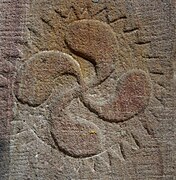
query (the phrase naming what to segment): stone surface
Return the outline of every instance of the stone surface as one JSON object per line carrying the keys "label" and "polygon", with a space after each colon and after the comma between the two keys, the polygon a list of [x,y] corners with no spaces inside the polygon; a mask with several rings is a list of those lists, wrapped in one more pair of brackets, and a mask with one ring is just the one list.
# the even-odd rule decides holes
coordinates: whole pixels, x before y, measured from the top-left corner
{"label": "stone surface", "polygon": [[152,179],[159,179],[168,180],[175,179],[176,156],[175,151],[176,146],[175,139],[175,74],[176,70],[175,61],[175,36],[174,32],[175,16],[174,1],[128,0],[111,1],[105,0],[51,0],[35,0],[31,1],[23,0],[0,1],[1,15],[0,36],[1,52],[0,75],[0,179],[20,180],[57,179],[90,180]]}
{"label": "stone surface", "polygon": [[51,94],[55,84],[57,80],[60,76],[64,76],[66,74],[71,75],[76,77],[79,83],[81,76],[80,72],[79,65],[72,57],[66,54],[60,52],[54,51],[45,51],[47,52],[42,52],[35,55],[28,60],[25,64],[19,71],[15,85],[16,95],[17,99],[23,103],[26,103],[32,106],[37,106],[41,104],[48,99]]}
{"label": "stone surface", "polygon": [[81,20],[73,22],[69,25],[69,29],[67,34],[66,37],[66,41],[70,49],[76,54],[91,62],[95,67],[95,69],[97,76],[98,81],[102,81],[109,76],[109,74],[114,70],[113,65],[115,60],[117,60],[117,51],[118,47],[117,47],[115,34],[111,28],[111,27],[104,23],[97,20]]}
{"label": "stone surface", "polygon": [[[114,83],[108,79],[106,81],[108,82],[103,83],[95,88],[91,88],[90,90],[85,92],[83,96],[83,100],[85,104],[90,110],[95,111],[98,116],[103,119],[111,122],[112,121],[117,122],[126,120],[141,112],[147,105],[148,104],[151,93],[151,85],[150,80],[143,71],[137,70],[132,70],[134,71],[130,71],[118,79],[116,78]],[[113,92],[108,88],[112,88],[113,86],[114,92]],[[106,91],[103,94],[102,91]]]}

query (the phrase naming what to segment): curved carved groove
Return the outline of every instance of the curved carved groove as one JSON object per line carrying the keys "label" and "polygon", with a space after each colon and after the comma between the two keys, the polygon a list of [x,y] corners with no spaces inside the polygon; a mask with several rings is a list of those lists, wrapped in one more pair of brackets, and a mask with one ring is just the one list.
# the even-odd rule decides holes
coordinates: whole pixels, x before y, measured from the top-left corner
{"label": "curved carved groove", "polygon": [[[83,93],[82,99],[84,103],[89,109],[95,113],[101,118],[107,121],[113,122],[118,122],[126,120],[143,111],[148,104],[150,98],[151,90],[151,85],[149,77],[148,77],[144,71],[140,70],[132,70],[127,73],[126,74],[121,76],[119,80],[116,82],[115,89],[110,92],[107,87],[107,90],[105,90],[105,94],[101,94],[100,90],[98,89],[102,90],[102,86],[96,89],[94,87],[94,95],[91,94],[92,90],[88,90],[88,91]],[[101,102],[100,97],[96,97],[96,95],[100,93],[103,98]],[[108,97],[109,95],[109,91],[110,93],[110,97]],[[107,86],[108,88],[108,83]]]}
{"label": "curved carved groove", "polygon": [[55,84],[55,79],[62,75],[66,74],[75,76],[77,79],[78,83],[81,83],[82,79],[80,70],[79,65],[72,57],[64,53],[62,53],[58,51],[45,51],[37,54],[32,57],[26,62],[24,66],[19,72],[17,76],[17,80],[15,86],[15,92],[17,99],[23,103],[26,103],[31,106],[37,106],[41,104],[48,99],[52,92],[52,90]]}
{"label": "curved carved groove", "polygon": [[51,134],[54,141],[59,150],[68,155],[77,158],[89,157],[97,154],[101,152],[101,137],[99,129],[92,123],[91,123],[86,120],[80,118],[74,119],[74,117],[71,118],[65,114],[64,117],[60,116],[55,116],[52,114],[51,130]]}
{"label": "curved carved groove", "polygon": [[74,53],[84,58],[92,63],[95,67],[97,75],[97,78],[98,82],[103,80],[112,72],[114,68],[114,63],[116,59],[117,61],[117,42],[115,33],[113,31],[110,26],[104,23],[97,20],[78,20],[80,21],[73,22],[69,27],[68,32],[66,35],[66,41],[68,46],[73,52]]}

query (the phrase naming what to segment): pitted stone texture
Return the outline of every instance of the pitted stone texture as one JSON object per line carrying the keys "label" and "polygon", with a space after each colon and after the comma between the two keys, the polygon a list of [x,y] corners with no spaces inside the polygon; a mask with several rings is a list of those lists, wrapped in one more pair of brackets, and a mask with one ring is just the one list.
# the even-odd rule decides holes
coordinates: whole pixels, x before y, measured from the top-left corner
{"label": "pitted stone texture", "polygon": [[76,118],[70,117],[66,115],[63,117],[52,117],[51,132],[54,140],[59,149],[60,150],[66,154],[75,157],[87,157],[95,155],[101,152],[101,141],[99,129],[92,123],[88,122],[88,120],[85,120],[78,117],[79,118]]}
{"label": "pitted stone texture", "polygon": [[[83,100],[86,106],[90,108],[91,110],[95,112],[102,118],[106,120],[111,122],[112,121],[117,122],[126,120],[130,118],[144,110],[148,104],[150,98],[151,92],[151,83],[149,78],[145,72],[140,70],[131,70],[125,74],[120,77],[116,82],[112,82],[108,79],[103,85],[98,85],[100,86],[89,90],[83,94]],[[101,97],[99,97],[99,93],[103,98],[101,101]],[[103,94],[100,94],[103,92],[103,88],[105,89]],[[109,92],[111,92],[111,95],[109,95]]]}
{"label": "pitted stone texture", "polygon": [[[16,116],[13,123],[15,130],[11,138],[11,179],[76,179],[97,179],[140,179],[173,179],[173,167],[171,161],[173,161],[172,147],[174,143],[173,128],[173,114],[174,110],[171,86],[173,77],[172,60],[171,53],[173,51],[170,22],[173,15],[170,1],[153,1],[149,0],[129,1],[123,0],[113,1],[101,0],[97,3],[93,3],[92,0],[51,0],[38,0],[29,2],[26,9],[24,33],[24,42],[19,45],[22,58],[18,58],[17,69],[24,61],[26,65],[30,58],[43,51],[58,51],[71,55],[80,65],[81,71],[84,75],[81,83],[77,83],[77,75],[71,76],[67,73],[63,76],[58,75],[56,79],[48,77],[47,78],[55,81],[51,85],[52,92],[47,94],[42,89],[46,89],[46,85],[39,91],[39,95],[43,93],[44,99],[38,103],[46,102],[39,106],[33,102],[26,104],[17,98],[13,110]],[[92,143],[94,136],[87,136],[82,143],[81,132],[94,134],[96,144]],[[9,59],[14,60],[17,53],[11,53]],[[86,47],[84,43],[88,43],[90,39],[93,43]],[[17,124],[25,123],[25,129]],[[157,64],[161,64],[161,67],[158,72]],[[152,94],[150,86],[150,78],[152,83]],[[31,96],[32,92],[28,92],[33,99],[38,96]],[[43,77],[47,76],[43,73],[41,73]],[[120,115],[117,109],[122,111]],[[88,32],[85,36],[84,31]],[[89,29],[86,24],[90,25]]]}
{"label": "pitted stone texture", "polygon": [[81,21],[76,21],[70,24],[68,33],[66,35],[66,40],[70,49],[74,51],[74,53],[75,53],[89,61],[92,62],[95,67],[95,71],[96,71],[98,80],[101,81],[108,77],[110,74],[114,69],[114,63],[118,56],[117,55],[117,48],[118,50],[115,33],[113,31],[110,26],[102,22],[95,20],[79,20]]}
{"label": "pitted stone texture", "polygon": [[57,83],[56,82],[60,75],[61,76],[67,74],[74,76],[77,78],[78,84],[80,81],[80,76],[79,64],[70,56],[66,54],[62,53],[58,51],[49,51],[47,52],[41,52],[31,57],[25,64],[21,69],[18,74],[17,80],[15,86],[15,91],[16,96],[22,103],[26,103],[32,106],[37,106],[41,104],[46,101],[51,94],[54,87]]}
{"label": "pitted stone texture", "polygon": [[[25,103],[31,106],[38,106],[46,101],[52,93],[55,86],[62,87],[59,80],[60,76],[67,75],[75,76],[80,86],[69,91],[63,88],[63,92],[57,95],[54,102],[55,108],[53,105],[49,105],[50,107],[52,120],[51,121],[51,133],[56,146],[63,152],[70,156],[77,157],[87,157],[95,155],[101,152],[101,146],[99,130],[94,130],[95,125],[87,120],[81,121],[79,117],[71,117],[66,114],[65,109],[71,102],[75,98],[80,97],[84,104],[100,118],[104,120],[118,122],[126,120],[144,110],[148,103],[150,95],[150,81],[145,72],[138,70],[129,71],[118,79],[118,76],[114,70],[114,64],[117,60],[116,41],[115,34],[109,26],[99,21],[91,20],[82,20],[72,23],[69,27],[69,32],[66,37],[67,43],[74,52],[92,62],[97,73],[97,79],[95,78],[94,86],[90,87],[83,79],[79,65],[70,55],[57,51],[46,51],[38,53],[30,58],[19,72],[15,90],[16,96],[20,102]],[[66,79],[64,83],[69,83],[68,79]],[[106,33],[106,39],[104,36],[104,30]],[[75,31],[79,28],[80,32]],[[85,135],[82,136],[82,130]],[[90,33],[88,37],[86,33]],[[96,87],[97,81],[99,85]],[[94,90],[94,94],[90,92]],[[73,44],[73,50],[71,47]]]}

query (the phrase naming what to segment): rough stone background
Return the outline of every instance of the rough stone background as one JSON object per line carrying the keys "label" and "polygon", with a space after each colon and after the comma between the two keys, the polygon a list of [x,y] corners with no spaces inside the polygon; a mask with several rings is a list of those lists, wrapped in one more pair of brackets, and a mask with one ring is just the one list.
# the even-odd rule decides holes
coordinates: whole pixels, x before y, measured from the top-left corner
{"label": "rough stone background", "polygon": [[79,179],[91,180],[98,179],[106,180],[131,179],[156,179],[171,180],[176,178],[176,171],[175,110],[176,67],[175,58],[175,0],[159,0],[155,1],[149,0],[83,0],[34,0],[30,1],[24,0],[1,0],[0,5],[0,48],[1,52],[0,71],[0,179],[24,180]]}

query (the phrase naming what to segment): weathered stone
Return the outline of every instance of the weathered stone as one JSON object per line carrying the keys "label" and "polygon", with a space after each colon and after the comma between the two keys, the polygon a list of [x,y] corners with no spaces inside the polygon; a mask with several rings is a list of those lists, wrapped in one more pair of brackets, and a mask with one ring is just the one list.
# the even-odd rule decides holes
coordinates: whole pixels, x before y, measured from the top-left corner
{"label": "weathered stone", "polygon": [[176,175],[174,170],[175,164],[175,111],[175,74],[176,70],[174,50],[174,3],[170,1],[160,1],[140,0],[136,1],[122,0],[114,1],[98,0],[51,0],[41,0],[27,1],[8,0],[0,3],[1,10],[0,43],[1,56],[0,69],[0,179],[22,180],[37,179],[81,179],[91,179],[95,180],[102,179],[174,179]]}
{"label": "weathered stone", "polygon": [[101,152],[101,143],[99,130],[94,124],[87,121],[78,117],[80,119],[74,119],[70,117],[65,115],[65,117],[61,117],[59,118],[55,117],[52,119],[51,132],[56,144],[58,147],[58,149],[71,156],[76,157],[87,157],[95,155]]}
{"label": "weathered stone", "polygon": [[115,34],[111,28],[111,27],[104,23],[96,20],[82,20],[74,22],[70,25],[69,26],[69,30],[66,36],[66,40],[68,44],[68,45],[77,55],[82,57],[87,60],[92,62],[95,67],[95,71],[96,71],[98,77],[97,77],[99,81],[102,81],[110,75],[114,68],[114,63],[116,59],[117,61],[117,48],[116,38]]}
{"label": "weathered stone", "polygon": [[[87,92],[83,96],[84,102],[91,110],[96,112],[101,118],[106,120],[109,121],[113,121],[117,122],[126,120],[143,111],[148,104],[150,98],[151,90],[151,84],[150,80],[144,72],[139,70],[133,70],[124,75],[118,80],[113,85],[109,80],[101,87],[100,84],[92,93],[92,89]],[[116,86],[113,93],[112,90],[109,98],[109,89],[106,87],[112,87],[112,85]],[[103,88],[107,91],[106,94],[102,94],[101,93],[101,92]],[[109,86],[107,83],[111,83]],[[101,95],[101,97],[98,95],[101,94]]]}
{"label": "weathered stone", "polygon": [[81,74],[80,73],[79,64],[70,56],[66,54],[60,52],[54,51],[51,51],[47,52],[41,52],[35,55],[31,58],[26,63],[19,73],[17,78],[16,85],[18,87],[15,87],[16,91],[16,95],[19,100],[23,103],[26,103],[32,106],[37,106],[41,104],[48,99],[48,98],[51,94],[55,84],[55,80],[60,76],[67,74],[71,75],[76,77],[79,83],[80,83]]}

